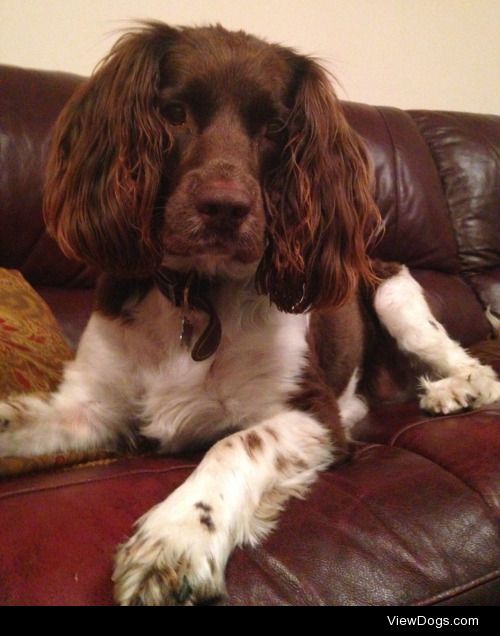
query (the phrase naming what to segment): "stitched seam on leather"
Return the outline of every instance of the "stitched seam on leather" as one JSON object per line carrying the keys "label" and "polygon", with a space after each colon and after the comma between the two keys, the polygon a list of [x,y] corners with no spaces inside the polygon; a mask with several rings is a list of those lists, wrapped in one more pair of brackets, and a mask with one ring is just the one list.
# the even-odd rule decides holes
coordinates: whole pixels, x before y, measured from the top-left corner
{"label": "stitched seam on leather", "polygon": [[[487,509],[494,517],[493,521],[496,521],[496,514],[482,492],[478,491],[474,486],[457,474],[441,464],[434,459],[416,450],[402,446],[392,446],[392,447],[404,452],[412,454],[422,459],[431,463],[435,467],[437,467],[442,470],[448,475],[456,480],[470,491],[480,497]],[[358,457],[366,452],[371,448],[380,447],[391,447],[386,444],[371,444],[359,452]]]}
{"label": "stitched seam on leather", "polygon": [[183,470],[192,470],[196,468],[198,464],[181,465],[181,466],[159,469],[134,469],[111,475],[104,476],[99,478],[94,478],[84,479],[64,484],[53,485],[40,488],[28,488],[11,492],[0,494],[0,501],[6,499],[22,495],[26,495],[39,493],[67,488],[74,486],[79,486],[92,483],[97,483],[135,475],[161,474]]}
{"label": "stitched seam on leather", "polygon": [[[471,417],[472,413],[468,411],[467,412],[436,416],[426,418],[410,423],[398,431],[391,437],[387,443],[390,446],[396,446],[396,442],[400,436],[413,428],[429,422],[438,422],[444,420],[455,418],[464,418]],[[500,411],[485,407],[475,410],[474,414],[480,413],[500,417]]]}
{"label": "stitched seam on leather", "polygon": [[448,198],[447,185],[442,170],[442,161],[436,152],[434,145],[424,131],[422,126],[419,121],[418,114],[416,116],[414,111],[407,111],[414,124],[417,131],[428,149],[431,158],[435,168],[448,214],[448,218],[452,231],[452,235],[455,247],[455,252],[454,257],[457,262],[457,270],[451,273],[456,275],[463,276],[462,262],[461,259],[460,246],[458,238],[459,230],[456,223],[456,215],[455,215]]}
{"label": "stitched seam on leather", "polygon": [[[82,276],[85,276],[86,269],[86,265],[81,265],[75,273],[71,274],[65,274],[64,280],[55,286],[50,284],[44,283],[45,286],[65,291],[69,289],[91,289],[95,287],[95,283],[85,286],[75,286],[75,282]],[[44,223],[37,237],[28,248],[23,258],[22,264],[17,267],[19,271],[23,272],[26,268],[30,268],[33,258],[43,240],[49,236],[48,232]]]}
{"label": "stitched seam on leather", "polygon": [[82,277],[88,277],[87,266],[83,265],[72,275],[67,278],[62,285],[57,287],[63,290],[71,289],[86,290],[95,289],[96,284],[95,280],[85,285],[78,284],[78,279]]}
{"label": "stitched seam on leather", "polygon": [[470,491],[478,496],[496,520],[497,513],[491,504],[487,499],[485,494],[479,490],[471,483],[460,475],[453,471],[451,469],[437,461],[433,458],[418,451],[412,449],[408,449],[404,447],[397,447],[403,449],[408,452],[412,452],[420,457],[429,461],[443,470],[449,475],[453,477]]}
{"label": "stitched seam on leather", "polygon": [[[436,466],[438,466],[456,479],[465,486],[472,492],[478,495],[496,520],[497,515],[493,507],[487,499],[485,494],[476,488],[474,485],[452,470],[424,452],[403,446],[397,446],[391,441],[390,446],[411,452],[431,462]],[[394,441],[404,432],[413,428],[418,425],[436,420],[440,420],[454,418],[471,416],[470,412],[459,414],[426,419],[409,425],[399,432],[394,437]],[[476,413],[488,414],[498,416],[498,411],[486,410],[479,409]]]}
{"label": "stitched seam on leather", "polygon": [[[486,575],[474,580],[441,593],[422,601],[409,602],[408,606],[419,606],[445,599],[462,592],[471,589],[500,576],[500,569],[496,569]],[[441,469],[456,480],[465,485],[468,489],[477,494],[484,500],[481,493],[477,493],[477,491],[455,474],[443,466],[431,459],[411,449],[403,447],[395,447],[402,451],[413,454]],[[367,503],[346,489],[341,487],[336,483],[334,487],[341,491],[357,501],[361,502],[369,512],[386,528],[387,525],[380,516],[367,505]],[[359,455],[364,454],[373,448],[387,446],[383,444],[368,444],[365,448],[360,450]],[[491,510],[489,506],[487,510]]]}
{"label": "stitched seam on leather", "polygon": [[[392,534],[395,534],[393,530],[387,523],[375,510],[370,507],[368,499],[361,498],[355,494],[348,488],[336,482],[333,487],[338,490],[363,506],[365,511],[373,517],[384,528]],[[419,454],[405,448],[401,448],[400,450],[407,453],[411,453],[426,461],[430,462],[447,473],[456,478],[453,474],[448,472],[438,464]],[[400,600],[396,604],[401,605],[416,606],[421,601]],[[372,448],[379,446],[385,446],[381,444],[373,444],[367,447]],[[405,537],[401,534],[396,535],[403,541]],[[493,576],[497,571],[496,569],[494,572],[486,576]],[[449,594],[449,591],[441,593],[444,595]],[[411,554],[409,551],[408,554],[411,558]]]}
{"label": "stitched seam on leather", "polygon": [[376,112],[378,113],[383,123],[388,136],[392,153],[392,167],[394,175],[394,180],[396,187],[394,188],[395,194],[395,207],[396,211],[395,228],[395,235],[396,241],[398,241],[400,220],[400,184],[399,173],[397,168],[396,153],[396,148],[393,136],[387,121],[380,108],[381,107],[375,107]]}
{"label": "stitched seam on leather", "polygon": [[429,604],[434,604],[439,601],[444,600],[473,589],[483,584],[500,577],[500,569],[496,569],[488,574],[460,586],[458,586],[449,590],[413,604],[415,606],[421,606]]}
{"label": "stitched seam on leather", "polygon": [[[474,128],[474,135],[480,138],[481,142],[486,146],[487,146],[494,156],[496,160],[500,160],[500,156],[495,145],[491,143],[491,141],[488,136],[479,131],[477,128]],[[466,122],[456,113],[452,111],[445,111],[445,113],[451,120],[457,124],[457,127],[463,128],[465,124],[465,126],[470,127],[471,125],[468,121]]]}
{"label": "stitched seam on leather", "polygon": [[31,260],[38,246],[42,240],[47,234],[45,223],[42,223],[42,226],[39,231],[36,238],[32,242],[24,255],[23,260],[21,264],[17,269],[21,271],[28,267]]}
{"label": "stitched seam on leather", "polygon": [[[262,548],[255,548],[247,553],[249,558],[265,573],[271,576],[273,583],[279,589],[283,591],[288,597],[294,599],[290,602],[297,606],[297,596],[303,604],[309,606],[325,606],[324,602],[318,594],[307,592],[304,588],[304,583],[299,581],[299,579],[288,570],[285,565]],[[296,583],[296,587],[291,583],[291,579]]]}
{"label": "stitched seam on leather", "polygon": [[378,443],[374,442],[369,442],[364,445],[364,447],[360,448],[355,451],[354,461],[358,459],[360,457],[364,455],[372,449],[387,446],[387,444]]}

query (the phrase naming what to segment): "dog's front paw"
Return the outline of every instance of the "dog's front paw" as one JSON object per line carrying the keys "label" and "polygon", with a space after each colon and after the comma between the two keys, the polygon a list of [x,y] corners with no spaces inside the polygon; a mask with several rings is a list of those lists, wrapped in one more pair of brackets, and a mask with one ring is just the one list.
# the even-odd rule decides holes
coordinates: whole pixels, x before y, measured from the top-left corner
{"label": "dog's front paw", "polygon": [[437,414],[451,414],[472,407],[473,403],[473,397],[468,383],[460,378],[451,377],[433,381],[422,379],[421,382],[423,392],[420,398],[420,408],[428,413]]}
{"label": "dog's front paw", "polygon": [[0,434],[5,433],[12,432],[22,426],[22,420],[23,420],[21,408],[16,406],[14,402],[0,402]]}
{"label": "dog's front paw", "polygon": [[478,364],[465,367],[452,376],[433,381],[425,378],[421,379],[421,385],[423,390],[420,400],[420,406],[423,410],[436,414],[451,414],[469,408],[477,408],[500,400],[500,384],[493,370],[487,366]]}
{"label": "dog's front paw", "polygon": [[50,442],[51,437],[50,425],[54,419],[49,404],[49,396],[42,394],[29,394],[16,397],[0,403],[0,457],[13,457],[37,455],[43,453],[46,445]]}
{"label": "dog's front paw", "polygon": [[16,456],[23,453],[23,443],[21,438],[23,429],[26,427],[26,419],[23,407],[14,400],[7,402],[0,402],[0,457],[12,456]]}
{"label": "dog's front paw", "polygon": [[225,596],[224,573],[228,553],[224,548],[224,537],[220,536],[221,529],[215,526],[211,506],[200,501],[194,504],[188,515],[183,514],[180,518],[168,506],[168,500],[152,510],[140,520],[138,530],[132,538],[119,548],[113,577],[116,601],[122,605],[190,605],[213,602]]}

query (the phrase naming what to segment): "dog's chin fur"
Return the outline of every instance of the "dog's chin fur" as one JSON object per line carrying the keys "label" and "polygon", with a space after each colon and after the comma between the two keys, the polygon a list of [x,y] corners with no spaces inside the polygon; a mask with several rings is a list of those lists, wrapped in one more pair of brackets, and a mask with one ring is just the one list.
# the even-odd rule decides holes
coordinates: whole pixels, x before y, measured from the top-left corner
{"label": "dog's chin fur", "polygon": [[259,259],[251,263],[245,263],[235,259],[232,255],[221,253],[204,253],[197,255],[183,256],[170,254],[166,254],[162,261],[162,266],[176,271],[183,272],[196,271],[202,276],[222,280],[247,282],[254,278],[259,264]]}

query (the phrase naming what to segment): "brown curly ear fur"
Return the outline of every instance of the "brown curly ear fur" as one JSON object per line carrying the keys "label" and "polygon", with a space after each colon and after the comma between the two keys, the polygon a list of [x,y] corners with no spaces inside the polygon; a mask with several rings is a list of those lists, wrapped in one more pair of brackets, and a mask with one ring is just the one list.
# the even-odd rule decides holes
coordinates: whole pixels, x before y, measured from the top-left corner
{"label": "brown curly ear fur", "polygon": [[68,256],[82,260],[104,271],[118,275],[145,274],[154,269],[160,257],[159,232],[155,230],[155,207],[159,192],[165,156],[171,143],[159,110],[158,96],[161,68],[168,42],[176,38],[176,31],[164,25],[151,24],[121,37],[94,74],[75,94],[62,112],[56,125],[48,162],[44,206],[44,214],[48,228]]}
{"label": "brown curly ear fur", "polygon": [[267,187],[266,201],[268,217],[267,249],[257,271],[257,288],[263,293],[268,293],[279,309],[298,314],[311,308],[317,309],[344,304],[361,281],[371,284],[377,280],[366,253],[367,242],[381,227],[380,214],[371,194],[371,176],[367,154],[361,141],[348,124],[326,74],[318,64],[309,58],[297,57],[293,61],[299,70],[298,85],[288,123],[288,140],[281,163]]}

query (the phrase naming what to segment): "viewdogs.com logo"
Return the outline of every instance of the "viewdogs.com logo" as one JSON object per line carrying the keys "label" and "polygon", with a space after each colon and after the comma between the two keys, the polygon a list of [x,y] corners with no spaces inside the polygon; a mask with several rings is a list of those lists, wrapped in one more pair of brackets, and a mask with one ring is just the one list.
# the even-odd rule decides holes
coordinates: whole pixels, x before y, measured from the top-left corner
{"label": "viewdogs.com logo", "polygon": [[408,617],[386,616],[390,627],[417,627],[421,626],[432,627],[439,629],[444,627],[457,626],[468,627],[479,626],[479,619],[474,617],[464,618],[431,617],[422,616]]}

